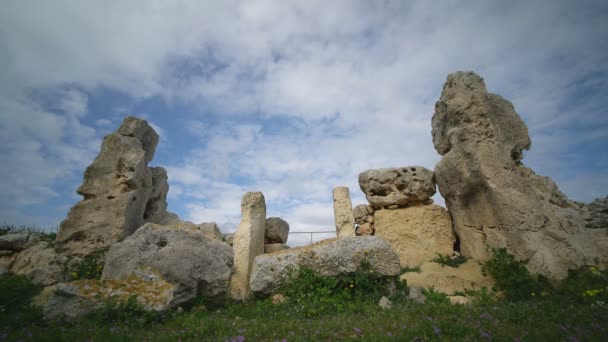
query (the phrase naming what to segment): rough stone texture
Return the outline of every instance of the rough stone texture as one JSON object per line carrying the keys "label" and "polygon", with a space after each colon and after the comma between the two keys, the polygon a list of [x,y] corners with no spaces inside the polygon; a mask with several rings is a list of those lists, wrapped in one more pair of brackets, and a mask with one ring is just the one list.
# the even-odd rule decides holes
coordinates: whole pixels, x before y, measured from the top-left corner
{"label": "rough stone texture", "polygon": [[220,230],[218,226],[215,222],[208,222],[198,225],[198,229],[208,238],[216,240],[222,240],[222,235]]}
{"label": "rough stone texture", "polygon": [[211,298],[222,295],[226,292],[232,265],[232,249],[225,243],[207,238],[202,232],[194,229],[183,229],[179,227],[164,226],[148,223],[140,228],[132,235],[121,242],[114,243],[107,253],[102,278],[104,280],[119,280],[126,279],[143,268],[149,268],[160,274],[164,279],[175,287],[175,292],[170,303],[173,307],[193,299],[199,294]]}
{"label": "rough stone texture", "polygon": [[374,225],[369,223],[365,223],[360,225],[359,225],[356,230],[356,235],[359,236],[363,236],[374,235],[375,229],[374,230]]}
{"label": "rough stone texture", "polygon": [[417,203],[422,203],[428,200],[434,195],[436,190],[433,172],[423,167],[417,166],[406,166],[408,167],[393,168],[373,169],[362,172],[359,176],[359,184],[361,189],[366,195],[367,200],[374,208],[378,209],[395,205],[401,207]]}
{"label": "rough stone texture", "polygon": [[454,305],[466,305],[470,303],[470,299],[466,297],[462,296],[449,296],[450,303]]}
{"label": "rough stone texture", "polygon": [[48,242],[42,241],[17,254],[15,259],[10,268],[10,272],[14,274],[27,276],[36,284],[47,286],[57,283],[63,280],[61,265],[54,249]]}
{"label": "rough stone texture", "polygon": [[463,292],[467,289],[478,290],[485,286],[490,291],[494,285],[494,280],[490,277],[483,276],[480,265],[477,261],[470,259],[463,264],[456,268],[441,265],[437,263],[431,262],[426,263],[420,266],[421,272],[407,272],[400,277],[407,281],[408,286],[427,288],[433,287],[436,291],[451,295],[457,292]]}
{"label": "rough stone texture", "polygon": [[604,198],[599,198],[592,202],[583,206],[583,211],[585,218],[586,223],[584,228],[597,229],[603,229],[608,228],[608,195]]}
{"label": "rough stone texture", "polygon": [[234,240],[234,235],[227,235],[225,238],[225,242],[231,246],[233,246]]}
{"label": "rough stone texture", "polygon": [[172,307],[173,299],[177,292],[175,287],[170,283],[166,281],[157,273],[148,269],[141,269],[138,275],[132,275],[122,280],[79,280],[68,283],[60,283],[50,288],[49,292],[36,300],[43,308],[43,313],[47,319],[57,319],[63,317],[69,321],[77,321],[93,310],[104,306],[110,299],[120,303],[126,302],[131,296],[135,296],[144,309],[150,311],[164,311]]}
{"label": "rough stone texture", "polygon": [[353,212],[355,223],[356,224],[360,225],[366,223],[373,223],[373,216],[374,210],[372,206],[363,204],[361,204],[354,207]]}
{"label": "rough stone texture", "polygon": [[391,244],[392,248],[399,254],[402,267],[415,267],[438,256],[435,254],[452,255],[454,245],[456,237],[453,231],[450,216],[444,208],[434,204],[430,205],[415,206],[391,210],[379,210],[374,213],[375,225],[375,235],[381,237]]}
{"label": "rough stone texture", "polygon": [[242,219],[234,236],[233,248],[234,252],[234,265],[233,272],[230,282],[230,297],[237,300],[243,300],[249,297],[251,293],[250,288],[250,281],[251,271],[255,257],[264,253],[264,241],[266,222],[266,208],[264,196],[261,192],[248,192],[243,197],[241,204]]}
{"label": "rough stone texture", "polygon": [[266,219],[265,234],[264,244],[274,244],[276,243],[283,244],[287,242],[289,231],[289,224],[284,220],[278,217],[271,217]]}
{"label": "rough stone texture", "polygon": [[18,232],[10,233],[0,236],[0,251],[6,251],[17,252],[22,250],[26,248],[32,244],[38,241],[35,235],[27,231]]}
{"label": "rough stone texture", "polygon": [[264,253],[272,253],[291,248],[288,245],[280,243],[274,243],[272,244],[265,244],[264,247]]}
{"label": "rough stone texture", "polygon": [[348,187],[338,186],[333,189],[333,204],[337,237],[342,237],[355,236],[355,232],[353,210]]}
{"label": "rough stone texture", "polygon": [[392,303],[387,297],[383,296],[382,296],[379,302],[379,306],[381,309],[386,310],[392,309]]}
{"label": "rough stone texture", "polygon": [[426,302],[426,298],[423,293],[421,287],[415,286],[409,286],[409,284],[408,283],[409,288],[409,292],[408,297],[413,300],[417,302],[422,304]]}
{"label": "rough stone texture", "polygon": [[56,242],[57,252],[67,255],[85,255],[97,250],[108,247],[113,243],[130,235],[146,222],[168,223],[165,221],[178,218],[173,214],[166,213],[166,194],[168,190],[166,171],[161,167],[148,168],[147,164],[152,159],[159,137],[146,121],[128,116],[117,131],[106,136],[103,141],[100,153],[84,173],[84,181],[77,191],[84,199],[72,207],[66,219],[61,223]]}
{"label": "rough stone texture", "polygon": [[325,240],[309,246],[289,249],[281,252],[261,255],[255,258],[251,279],[251,290],[256,294],[270,294],[277,290],[281,283],[288,277],[290,272],[296,271],[301,267],[305,267],[326,276],[336,276],[349,274],[359,270],[363,261],[367,260],[377,277],[398,275],[401,269],[398,256],[386,241],[374,236],[365,236],[363,237],[348,237]]}
{"label": "rough stone texture", "polygon": [[527,128],[510,102],[497,95],[488,93],[482,78],[471,72],[456,72],[448,76],[432,119],[432,135],[435,148],[443,157],[434,170],[439,189],[454,220],[454,228],[460,239],[460,247],[463,255],[480,260],[488,260],[492,248],[505,247],[520,260],[526,262],[530,271],[557,280],[566,277],[568,268],[577,268],[585,264],[606,264],[608,260],[608,239],[603,238],[592,240],[594,235],[608,235],[608,228],[592,233],[585,227],[586,223],[579,204],[568,200],[551,179],[539,176],[521,163],[523,149],[529,149],[531,144]]}

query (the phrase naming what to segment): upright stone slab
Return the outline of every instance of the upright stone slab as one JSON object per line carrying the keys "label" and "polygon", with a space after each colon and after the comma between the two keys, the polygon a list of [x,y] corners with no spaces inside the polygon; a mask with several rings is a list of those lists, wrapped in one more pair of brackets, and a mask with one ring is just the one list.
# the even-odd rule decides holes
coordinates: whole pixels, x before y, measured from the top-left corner
{"label": "upright stone slab", "polygon": [[444,198],[454,223],[454,228],[460,239],[460,247],[463,255],[479,260],[485,260],[490,257],[492,248],[505,247],[520,260],[526,262],[529,270],[555,280],[566,278],[569,269],[578,268],[586,264],[602,265],[608,263],[608,229],[588,229],[582,210],[584,205],[569,200],[551,179],[537,175],[522,164],[523,150],[529,149],[531,145],[528,129],[510,102],[497,95],[488,92],[482,78],[472,72],[457,72],[449,75],[437,102],[432,120],[432,136],[435,149],[443,156],[435,168],[435,176],[440,193]]}
{"label": "upright stone slab", "polygon": [[249,281],[253,262],[255,257],[264,253],[264,242],[266,222],[266,208],[264,196],[261,192],[249,192],[244,195],[241,205],[242,218],[240,223],[234,236],[233,246],[234,256],[234,265],[233,272],[230,282],[230,287],[229,294],[231,298],[238,300],[243,300],[249,297],[251,293]]}
{"label": "upright stone slab", "polygon": [[352,205],[348,187],[340,186],[334,188],[333,193],[333,202],[335,219],[336,231],[338,237],[355,236],[354,219]]}

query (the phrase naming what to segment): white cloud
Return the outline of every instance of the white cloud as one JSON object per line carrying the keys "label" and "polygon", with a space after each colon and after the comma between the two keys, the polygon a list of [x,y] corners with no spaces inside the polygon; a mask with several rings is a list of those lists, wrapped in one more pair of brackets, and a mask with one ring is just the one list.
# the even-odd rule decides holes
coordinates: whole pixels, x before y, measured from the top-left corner
{"label": "white cloud", "polygon": [[[525,160],[567,183],[575,169],[585,168],[571,146],[578,144],[598,145],[606,142],[605,92],[608,55],[606,19],[594,5],[573,5],[567,2],[511,2],[509,6],[484,1],[428,2],[301,1],[145,2],[36,2],[24,0],[6,5],[0,13],[0,37],[7,48],[0,55],[7,63],[0,64],[3,112],[21,113],[2,118],[3,130],[28,133],[9,135],[18,142],[10,153],[1,153],[8,166],[16,163],[24,168],[51,169],[46,176],[24,172],[22,181],[49,188],[58,178],[54,166],[68,160],[69,170],[90,155],[94,131],[80,123],[89,102],[102,87],[140,99],[157,98],[189,108],[191,112],[175,119],[183,125],[179,133],[162,126],[159,116],[147,116],[161,136],[160,156],[168,134],[173,144],[186,131],[194,138],[193,149],[181,151],[182,160],[168,167],[172,188],[180,191],[169,195],[172,201],[188,201],[186,215],[190,220],[225,222],[227,227],[238,223],[240,198],[245,191],[262,190],[272,211],[290,218],[293,229],[330,226],[331,190],[334,185],[349,185],[355,204],[365,201],[357,186],[357,173],[369,168],[416,165],[432,168],[439,158],[431,145],[430,119],[446,75],[454,70],[473,69],[485,77],[488,88],[512,101],[529,126],[534,146]],[[35,103],[13,101],[31,89],[68,88],[60,107],[73,118],[35,107]],[[575,90],[584,86],[600,92],[571,108],[567,105],[579,97]],[[110,117],[90,119],[105,130],[119,122],[113,112]],[[116,115],[134,111],[135,106],[115,105]],[[314,208],[325,214],[310,219],[301,214]],[[49,160],[41,150],[51,145],[57,158]],[[66,134],[80,143],[66,146]],[[27,161],[19,161],[19,156],[28,153],[34,157]],[[571,194],[577,193],[574,186],[566,186]],[[24,143],[42,140],[42,145]]]}

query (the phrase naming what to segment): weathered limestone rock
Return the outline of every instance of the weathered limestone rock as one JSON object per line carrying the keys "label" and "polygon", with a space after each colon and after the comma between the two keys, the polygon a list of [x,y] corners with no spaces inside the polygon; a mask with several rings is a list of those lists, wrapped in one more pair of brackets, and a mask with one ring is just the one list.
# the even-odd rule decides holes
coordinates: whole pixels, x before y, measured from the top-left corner
{"label": "weathered limestone rock", "polygon": [[359,225],[356,230],[356,235],[359,236],[365,236],[374,235],[375,232],[374,225],[370,223],[366,223]]}
{"label": "weathered limestone rock", "polygon": [[383,296],[382,296],[379,302],[379,307],[383,310],[388,310],[392,309],[392,303],[387,297]]}
{"label": "weathered limestone rock", "polygon": [[527,267],[534,273],[538,273],[556,281],[566,277],[568,268],[577,268],[585,264],[605,264],[608,260],[608,245],[604,244],[608,239],[594,239],[593,235],[607,235],[608,229],[594,230],[584,228],[586,224],[579,205],[569,200],[549,178],[536,175],[532,170],[522,165],[523,150],[530,148],[531,143],[526,126],[514,109],[511,103],[497,95],[488,93],[482,78],[471,72],[456,72],[448,76],[432,119],[432,135],[435,148],[443,157],[434,170],[439,189],[453,218],[454,228],[460,239],[460,247],[463,255],[480,260],[489,259],[491,248],[505,247],[520,260],[527,262]]}
{"label": "weathered limestone rock", "polygon": [[491,277],[483,276],[480,265],[477,261],[470,259],[463,264],[456,268],[445,266],[432,262],[428,262],[420,266],[421,272],[407,272],[400,277],[407,281],[408,286],[413,287],[428,288],[433,287],[436,291],[451,295],[457,292],[463,292],[468,289],[475,290],[479,290],[484,286],[490,291],[494,285],[494,281]]}
{"label": "weathered limestone rock", "polygon": [[363,204],[361,204],[354,207],[353,212],[355,223],[355,224],[360,225],[361,225],[365,223],[373,223],[373,216],[374,210],[372,206]]}
{"label": "weathered limestone rock", "polygon": [[599,198],[592,202],[588,204],[583,205],[583,213],[586,221],[585,228],[596,229],[602,229],[608,228],[608,196],[603,198]]}
{"label": "weathered limestone rock", "polygon": [[57,252],[67,255],[85,255],[97,250],[109,247],[113,243],[130,235],[146,222],[155,222],[162,223],[168,219],[177,218],[174,214],[166,213],[166,195],[168,188],[165,170],[159,167],[153,168],[146,167],[153,157],[159,137],[146,121],[128,116],[116,132],[108,135],[104,138],[100,153],[84,173],[84,181],[77,192],[85,198],[75,205],[61,224],[56,240]]}
{"label": "weathered limestone rock", "polygon": [[289,231],[289,224],[284,220],[278,217],[271,217],[266,219],[265,234],[264,244],[283,244],[287,242]]}
{"label": "weathered limestone rock", "polygon": [[348,187],[339,186],[334,188],[333,193],[333,202],[335,221],[337,237],[355,236],[355,232],[353,210]]}
{"label": "weathered limestone rock", "polygon": [[7,251],[16,252],[20,251],[37,242],[35,234],[25,231],[10,233],[0,236],[0,251]]}
{"label": "weathered limestone rock", "polygon": [[353,237],[337,238],[322,241],[312,245],[304,247],[293,248],[280,252],[261,255],[255,258],[251,278],[251,290],[256,294],[260,295],[273,293],[289,275],[291,271],[296,271],[301,267],[305,267],[326,276],[336,276],[349,274],[360,270],[363,260],[367,261],[378,277],[399,275],[401,269],[397,255],[387,242],[375,236]]}
{"label": "weathered limestone rock", "polygon": [[198,294],[211,298],[222,295],[226,292],[231,270],[233,257],[231,248],[223,242],[207,238],[201,231],[194,229],[185,229],[178,227],[164,226],[148,223],[141,227],[133,234],[121,242],[114,243],[107,253],[102,278],[104,280],[119,280],[126,279],[143,268],[154,270],[176,288],[169,305],[176,306],[194,299]]}
{"label": "weathered limestone rock", "polygon": [[206,222],[199,225],[198,224],[198,229],[208,238],[221,241],[222,239],[222,235],[220,230],[218,226],[215,222]]}
{"label": "weathered limestone rock", "polygon": [[409,286],[409,284],[408,283],[409,288],[409,292],[408,297],[413,300],[417,302],[422,304],[426,302],[426,298],[423,293],[421,287],[415,286]]}
{"label": "weathered limestone rock", "polygon": [[176,294],[176,288],[170,283],[164,280],[160,274],[151,270],[141,269],[138,275],[134,274],[122,280],[79,280],[68,283],[60,283],[50,288],[50,292],[41,301],[47,302],[43,306],[43,313],[47,319],[57,319],[63,317],[69,321],[76,321],[83,318],[87,314],[96,309],[102,307],[110,300],[120,303],[126,302],[130,297],[135,296],[144,309],[150,311],[164,311],[172,307],[173,298]]}
{"label": "weathered limestone rock", "polygon": [[241,204],[242,219],[234,236],[233,248],[234,252],[234,265],[233,272],[230,282],[230,288],[229,293],[231,298],[238,300],[243,300],[249,297],[251,293],[250,288],[250,281],[251,271],[255,257],[264,253],[264,241],[266,222],[266,208],[264,196],[261,192],[248,192],[243,197]]}
{"label": "weathered limestone rock", "polygon": [[41,241],[17,254],[10,268],[10,272],[14,274],[27,276],[36,284],[47,286],[57,283],[63,280],[61,265],[54,249],[48,242]]}
{"label": "weathered limestone rock", "polygon": [[432,171],[420,166],[406,166],[408,167],[392,168],[374,169],[363,172],[359,175],[359,184],[361,189],[366,195],[367,200],[374,208],[379,209],[391,206],[399,206],[401,207],[413,204],[428,202],[435,193],[435,180]]}
{"label": "weathered limestone rock", "polygon": [[272,253],[291,248],[288,245],[280,243],[274,243],[272,244],[265,244],[264,247],[264,253]]}
{"label": "weathered limestone rock", "polygon": [[450,216],[444,208],[433,204],[396,209],[392,210],[386,209],[375,211],[375,235],[384,238],[399,255],[402,267],[415,267],[436,257],[436,253],[443,255],[452,255],[456,237],[453,231]]}

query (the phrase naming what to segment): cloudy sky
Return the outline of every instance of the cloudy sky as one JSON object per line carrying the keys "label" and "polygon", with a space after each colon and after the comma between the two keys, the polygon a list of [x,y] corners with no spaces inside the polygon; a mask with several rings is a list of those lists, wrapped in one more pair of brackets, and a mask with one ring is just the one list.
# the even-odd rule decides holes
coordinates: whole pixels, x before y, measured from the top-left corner
{"label": "cloudy sky", "polygon": [[[489,90],[511,100],[529,127],[533,147],[523,161],[538,173],[552,177],[569,197],[587,202],[608,192],[608,1],[229,1],[48,1],[4,0],[0,16],[0,223],[56,227],[79,197],[75,192],[84,171],[97,154],[103,136],[115,130],[127,114],[147,119],[162,137],[152,164],[167,167],[170,180],[169,209],[194,222],[217,221],[224,232],[231,232],[239,222],[241,196],[248,191],[263,191],[270,216],[282,216],[290,222],[292,231],[333,230],[332,187],[349,185],[354,205],[365,201],[356,181],[359,172],[372,168],[419,165],[432,169],[440,157],[433,149],[430,132],[433,110],[448,72],[471,69],[483,76]],[[292,234],[293,245],[304,241]]]}

